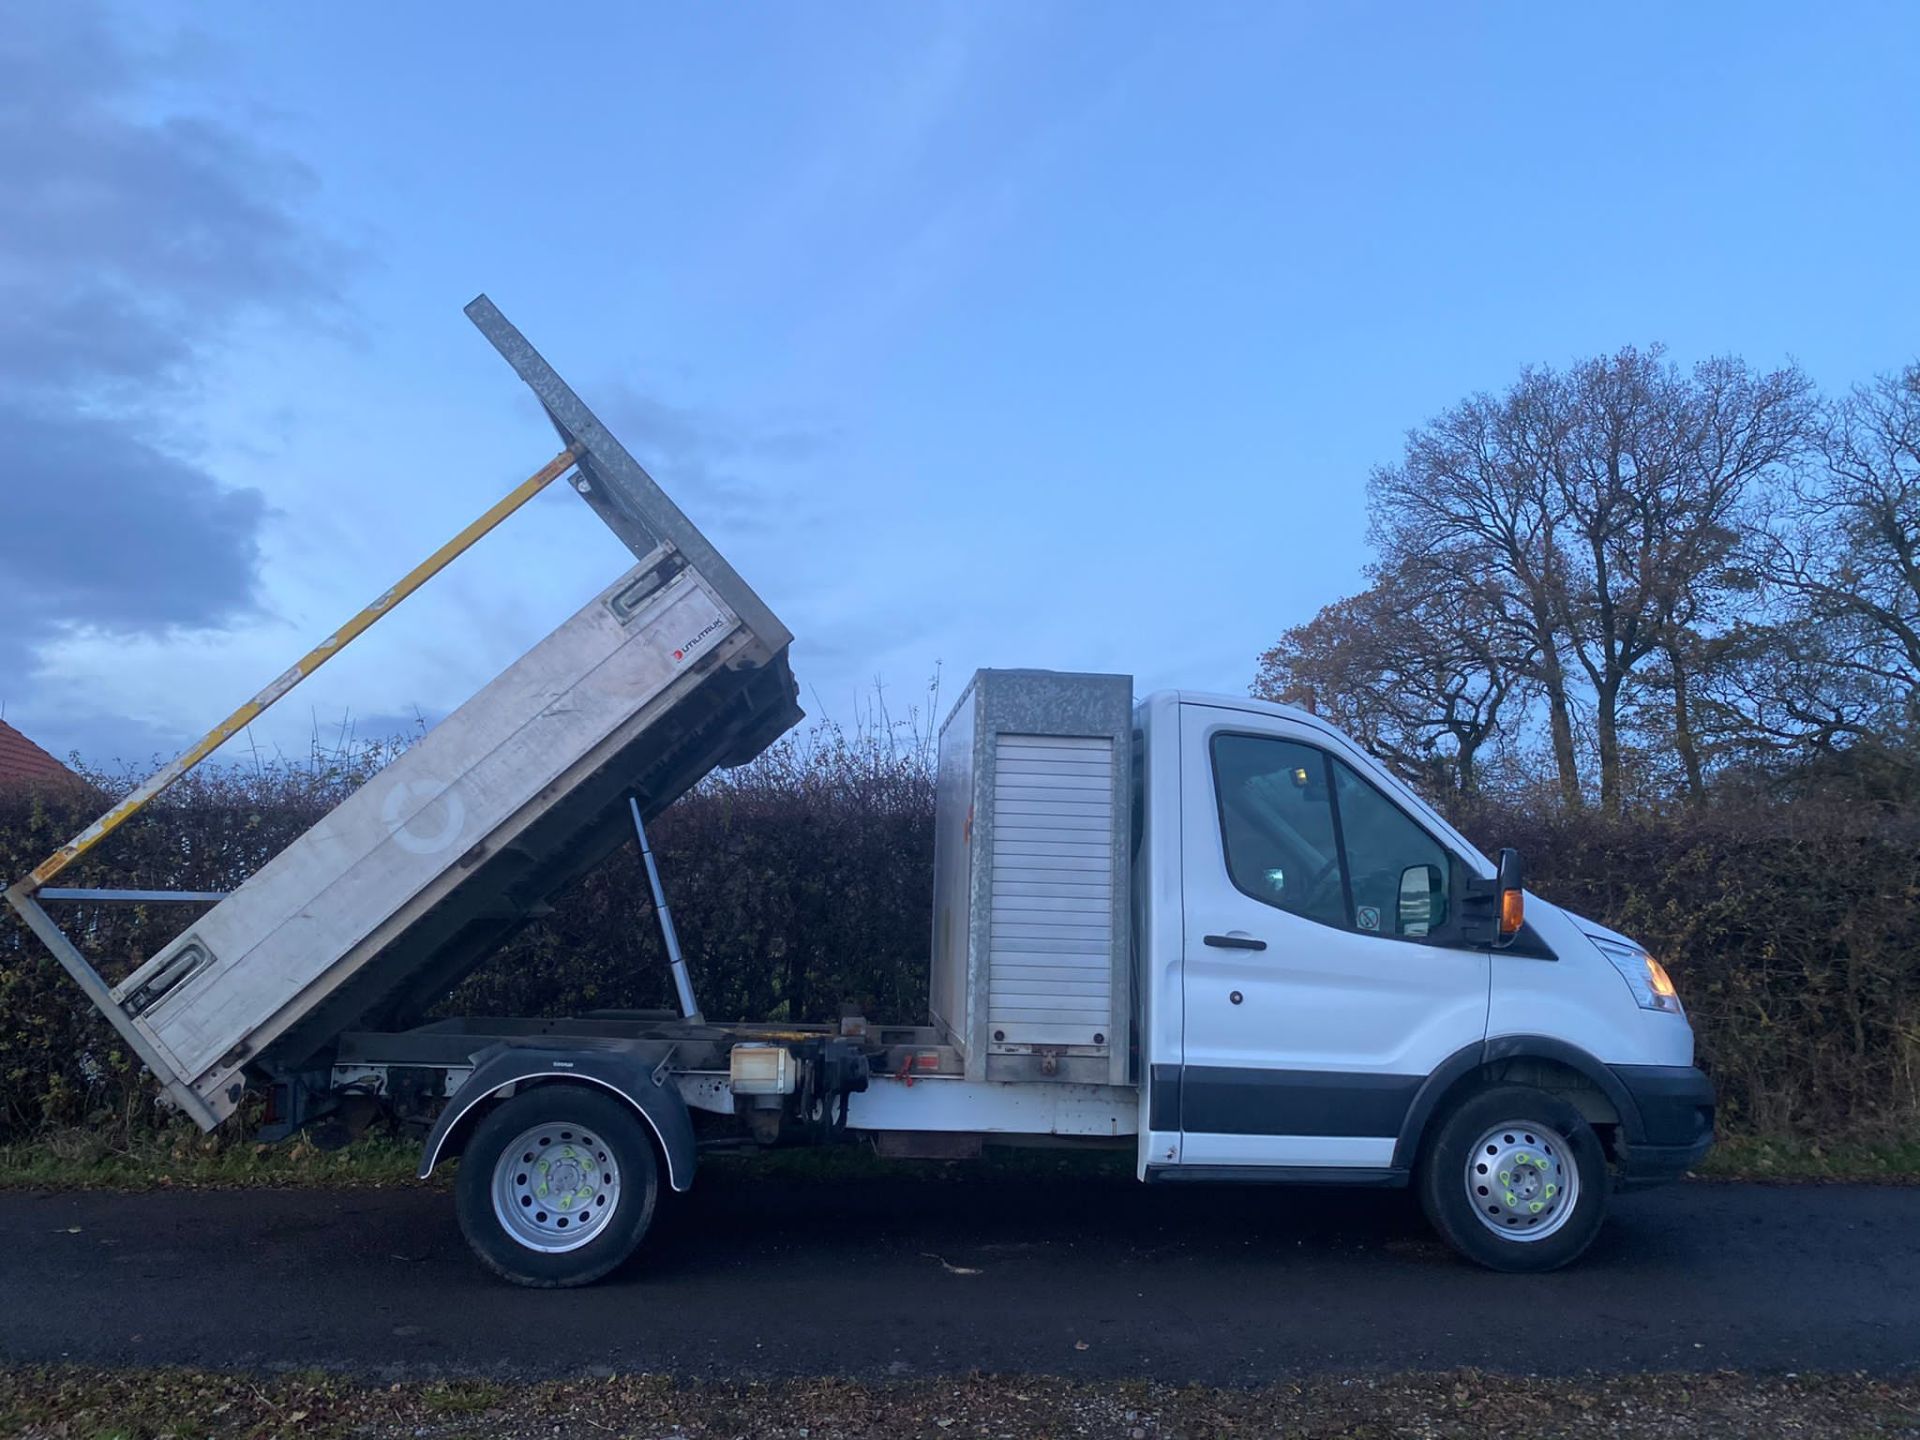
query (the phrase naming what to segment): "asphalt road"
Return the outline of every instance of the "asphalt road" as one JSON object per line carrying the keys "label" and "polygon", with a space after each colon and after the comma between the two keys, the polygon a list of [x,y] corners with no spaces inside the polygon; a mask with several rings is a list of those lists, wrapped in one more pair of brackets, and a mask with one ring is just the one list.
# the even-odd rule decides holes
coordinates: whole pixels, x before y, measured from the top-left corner
{"label": "asphalt road", "polygon": [[268,1369],[317,1365],[394,1378],[444,1372],[548,1375],[640,1370],[725,1378],[834,1373],[873,1378],[989,1371],[1251,1383],[1308,1371],[1475,1366],[1521,1372],[1721,1368],[1896,1371],[1920,1368],[1920,1187],[1691,1185],[1617,1198],[1614,1221],[1576,1269],[1546,1277],[1493,1276],[1457,1261],[1429,1236],[1405,1194],[973,1178],[942,1181],[727,1181],[676,1203],[633,1266],[587,1291],[528,1293],[487,1278],[463,1248],[446,1193],[411,1189],[0,1196],[0,1362],[168,1363]]}

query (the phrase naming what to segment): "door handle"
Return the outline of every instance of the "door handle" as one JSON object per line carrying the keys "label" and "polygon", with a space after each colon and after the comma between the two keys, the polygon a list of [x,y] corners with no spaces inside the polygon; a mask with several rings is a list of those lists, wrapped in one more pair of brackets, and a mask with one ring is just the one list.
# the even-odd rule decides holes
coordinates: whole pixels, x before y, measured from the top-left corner
{"label": "door handle", "polygon": [[1266,942],[1249,936],[1208,934],[1203,937],[1204,943],[1210,947],[1264,951],[1267,947]]}

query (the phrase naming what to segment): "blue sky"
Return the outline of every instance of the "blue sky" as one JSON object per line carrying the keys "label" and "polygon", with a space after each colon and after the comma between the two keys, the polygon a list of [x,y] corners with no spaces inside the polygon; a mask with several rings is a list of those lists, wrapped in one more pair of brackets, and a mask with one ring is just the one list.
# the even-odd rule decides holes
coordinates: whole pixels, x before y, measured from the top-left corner
{"label": "blue sky", "polygon": [[[1159,685],[1242,691],[1276,635],[1364,582],[1366,477],[1415,423],[1528,365],[1662,341],[1681,362],[1730,351],[1763,366],[1793,359],[1832,389],[1920,357],[1920,9],[1905,5],[1313,6],[1030,4],[669,7],[472,5],[27,6],[0,47],[0,315],[0,398],[20,397],[28,461],[0,475],[15,538],[0,547],[0,692],[8,718],[53,750],[137,761],[191,739],[554,451],[538,412],[459,310],[483,289],[528,333],[791,625],[806,708],[848,720],[877,680],[904,710],[942,666],[949,695],[980,664],[1115,669]],[[365,733],[448,710],[622,570],[625,554],[574,497],[550,493],[290,698],[246,743],[297,752],[351,715]],[[72,459],[91,426],[146,468]],[[70,207],[105,217],[77,240]]]}

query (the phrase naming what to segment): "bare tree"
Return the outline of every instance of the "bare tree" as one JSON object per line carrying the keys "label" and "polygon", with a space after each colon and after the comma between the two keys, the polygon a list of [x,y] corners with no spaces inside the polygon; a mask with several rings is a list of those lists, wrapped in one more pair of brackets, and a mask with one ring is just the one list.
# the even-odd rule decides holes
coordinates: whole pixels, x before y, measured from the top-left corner
{"label": "bare tree", "polygon": [[1261,657],[1254,695],[1297,705],[1337,722],[1406,779],[1424,788],[1474,792],[1479,786],[1481,753],[1498,737],[1502,711],[1522,682],[1517,664],[1499,649],[1501,597],[1472,586],[1433,586],[1419,569],[1379,569],[1367,591],[1325,607],[1311,620],[1289,631]]}
{"label": "bare tree", "polygon": [[1771,768],[1781,761],[1839,754],[1883,735],[1886,688],[1852,662],[1853,636],[1798,614],[1779,620],[1741,620],[1724,639],[1725,658],[1702,691],[1702,714],[1723,716],[1721,727],[1727,749],[1746,752]]}
{"label": "bare tree", "polygon": [[1773,664],[1756,675],[1751,691],[1771,732],[1819,748],[1831,748],[1871,736],[1913,744],[1920,736],[1920,363],[1857,389],[1828,409],[1819,444],[1822,463],[1797,479],[1781,512],[1760,538],[1762,575],[1786,610],[1767,656]]}
{"label": "bare tree", "polygon": [[1667,692],[1672,738],[1693,798],[1705,795],[1704,767],[1694,724],[1692,683],[1695,671],[1713,653],[1707,631],[1723,622],[1728,593],[1738,584],[1742,516],[1756,481],[1795,458],[1806,442],[1811,407],[1809,384],[1793,367],[1756,377],[1737,359],[1708,360],[1684,376],[1662,360],[1658,347],[1644,353],[1629,347],[1614,356],[1585,362],[1574,370],[1563,463],[1556,467],[1568,519],[1564,530],[1578,545],[1559,596],[1569,646],[1591,685],[1602,806],[1616,811],[1621,799],[1621,722],[1634,685],[1652,683],[1645,663],[1657,659]]}
{"label": "bare tree", "polygon": [[1490,619],[1510,633],[1501,650],[1515,657],[1544,701],[1561,795],[1571,807],[1583,799],[1575,721],[1583,698],[1590,706],[1601,804],[1614,811],[1622,799],[1622,726],[1640,691],[1657,682],[1667,689],[1668,731],[1692,794],[1704,794],[1705,765],[1695,726],[1694,676],[1713,652],[1707,639],[1725,622],[1726,596],[1739,582],[1739,539],[1746,500],[1759,479],[1790,461],[1805,442],[1810,401],[1807,381],[1792,367],[1756,377],[1738,360],[1711,360],[1682,375],[1656,348],[1589,360],[1565,373],[1529,369],[1501,399],[1476,396],[1410,435],[1403,463],[1376,471],[1371,486],[1372,533],[1387,566],[1410,566],[1458,587],[1497,591],[1505,600]]}
{"label": "bare tree", "polygon": [[1562,797],[1570,807],[1582,802],[1573,703],[1564,656],[1566,557],[1561,532],[1566,520],[1562,475],[1567,411],[1564,380],[1547,370],[1528,370],[1503,398],[1476,395],[1409,435],[1402,462],[1375,470],[1370,482],[1371,536],[1381,555],[1380,568],[1418,574],[1423,592],[1451,586],[1490,598],[1484,620],[1499,633],[1493,642],[1538,689],[1547,710],[1550,741]]}

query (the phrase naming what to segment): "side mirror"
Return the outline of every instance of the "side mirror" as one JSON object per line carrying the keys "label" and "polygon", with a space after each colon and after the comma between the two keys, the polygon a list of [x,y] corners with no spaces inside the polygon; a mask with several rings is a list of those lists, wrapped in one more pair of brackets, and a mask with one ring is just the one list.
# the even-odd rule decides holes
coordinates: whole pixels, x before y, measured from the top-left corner
{"label": "side mirror", "polygon": [[1496,881],[1497,889],[1498,937],[1496,943],[1503,946],[1510,943],[1524,926],[1524,882],[1522,858],[1518,850],[1508,847],[1501,850],[1498,857]]}
{"label": "side mirror", "polygon": [[1400,878],[1396,920],[1396,933],[1403,936],[1423,937],[1429,935],[1436,924],[1444,922],[1444,878],[1439,867],[1429,864],[1406,867]]}
{"label": "side mirror", "polygon": [[1472,881],[1466,893],[1463,915],[1468,943],[1503,947],[1510,944],[1524,926],[1524,876],[1521,856],[1516,849],[1504,848],[1499,852],[1495,878]]}

